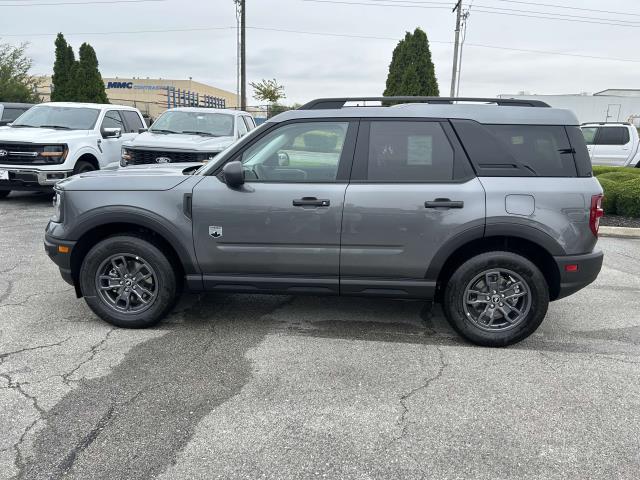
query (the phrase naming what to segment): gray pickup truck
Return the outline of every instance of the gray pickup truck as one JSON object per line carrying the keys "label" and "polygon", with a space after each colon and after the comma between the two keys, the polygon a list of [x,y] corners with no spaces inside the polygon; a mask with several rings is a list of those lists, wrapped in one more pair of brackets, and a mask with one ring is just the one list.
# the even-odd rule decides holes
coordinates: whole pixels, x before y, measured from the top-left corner
{"label": "gray pickup truck", "polygon": [[[421,97],[392,97],[386,98],[320,99],[274,117],[199,169],[168,165],[157,168],[80,174],[56,185],[55,214],[46,228],[45,248],[64,276],[99,317],[121,327],[146,327],[157,323],[171,310],[181,290],[265,293],[350,295],[439,301],[453,328],[466,339],[479,345],[502,346],[520,341],[535,331],[546,315],[549,302],[571,294],[591,283],[601,270],[603,255],[596,247],[603,191],[592,173],[587,149],[575,114],[535,101],[497,99],[456,99]],[[356,106],[377,100],[382,106]]]}

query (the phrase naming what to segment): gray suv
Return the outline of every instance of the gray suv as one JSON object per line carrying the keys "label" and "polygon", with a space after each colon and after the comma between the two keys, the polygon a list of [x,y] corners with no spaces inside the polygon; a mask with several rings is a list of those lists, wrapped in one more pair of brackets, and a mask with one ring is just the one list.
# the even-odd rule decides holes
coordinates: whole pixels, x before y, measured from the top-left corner
{"label": "gray suv", "polygon": [[[545,316],[549,302],[570,295],[594,281],[601,269],[603,254],[596,247],[603,189],[592,175],[588,153],[575,114],[535,101],[496,99],[456,99],[421,97],[319,99],[275,117],[230,147],[203,168],[166,165],[158,168],[82,174],[60,182],[56,188],[55,213],[46,229],[45,248],[66,279],[99,317],[120,327],[149,327],[168,314],[181,290],[261,293],[347,295],[440,301],[450,323],[465,339],[480,345],[503,346],[520,341],[535,331]],[[358,106],[377,100],[382,106]]]}

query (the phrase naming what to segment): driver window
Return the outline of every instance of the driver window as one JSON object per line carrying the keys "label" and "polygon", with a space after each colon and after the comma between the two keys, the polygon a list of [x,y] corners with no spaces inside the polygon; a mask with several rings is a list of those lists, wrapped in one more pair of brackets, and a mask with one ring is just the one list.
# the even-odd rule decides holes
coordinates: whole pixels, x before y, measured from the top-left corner
{"label": "driver window", "polygon": [[124,134],[124,125],[121,117],[118,111],[113,110],[106,112],[102,124],[102,128],[120,128]]}
{"label": "driver window", "polygon": [[251,147],[244,152],[241,160],[244,166],[246,181],[285,182],[293,183],[300,182],[328,182],[336,180],[339,162],[348,128],[348,122],[312,122],[310,123],[296,123],[283,126],[267,134]]}

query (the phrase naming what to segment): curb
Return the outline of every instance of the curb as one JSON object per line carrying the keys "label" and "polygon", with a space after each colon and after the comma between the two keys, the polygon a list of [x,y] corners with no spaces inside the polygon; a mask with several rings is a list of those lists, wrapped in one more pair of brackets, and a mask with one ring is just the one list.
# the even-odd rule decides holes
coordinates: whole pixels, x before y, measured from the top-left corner
{"label": "curb", "polygon": [[620,227],[604,226],[600,226],[599,231],[599,236],[606,237],[625,238],[640,239],[640,228]]}

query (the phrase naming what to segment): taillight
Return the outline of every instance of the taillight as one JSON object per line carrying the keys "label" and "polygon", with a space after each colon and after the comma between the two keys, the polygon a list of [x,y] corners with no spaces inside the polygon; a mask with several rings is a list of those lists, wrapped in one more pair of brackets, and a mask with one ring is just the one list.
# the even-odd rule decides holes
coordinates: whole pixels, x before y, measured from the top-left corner
{"label": "taillight", "polygon": [[604,196],[601,194],[597,195],[593,195],[591,198],[590,215],[590,219],[589,223],[592,233],[597,237],[599,228],[600,218],[604,216],[604,211],[602,207],[602,201]]}

